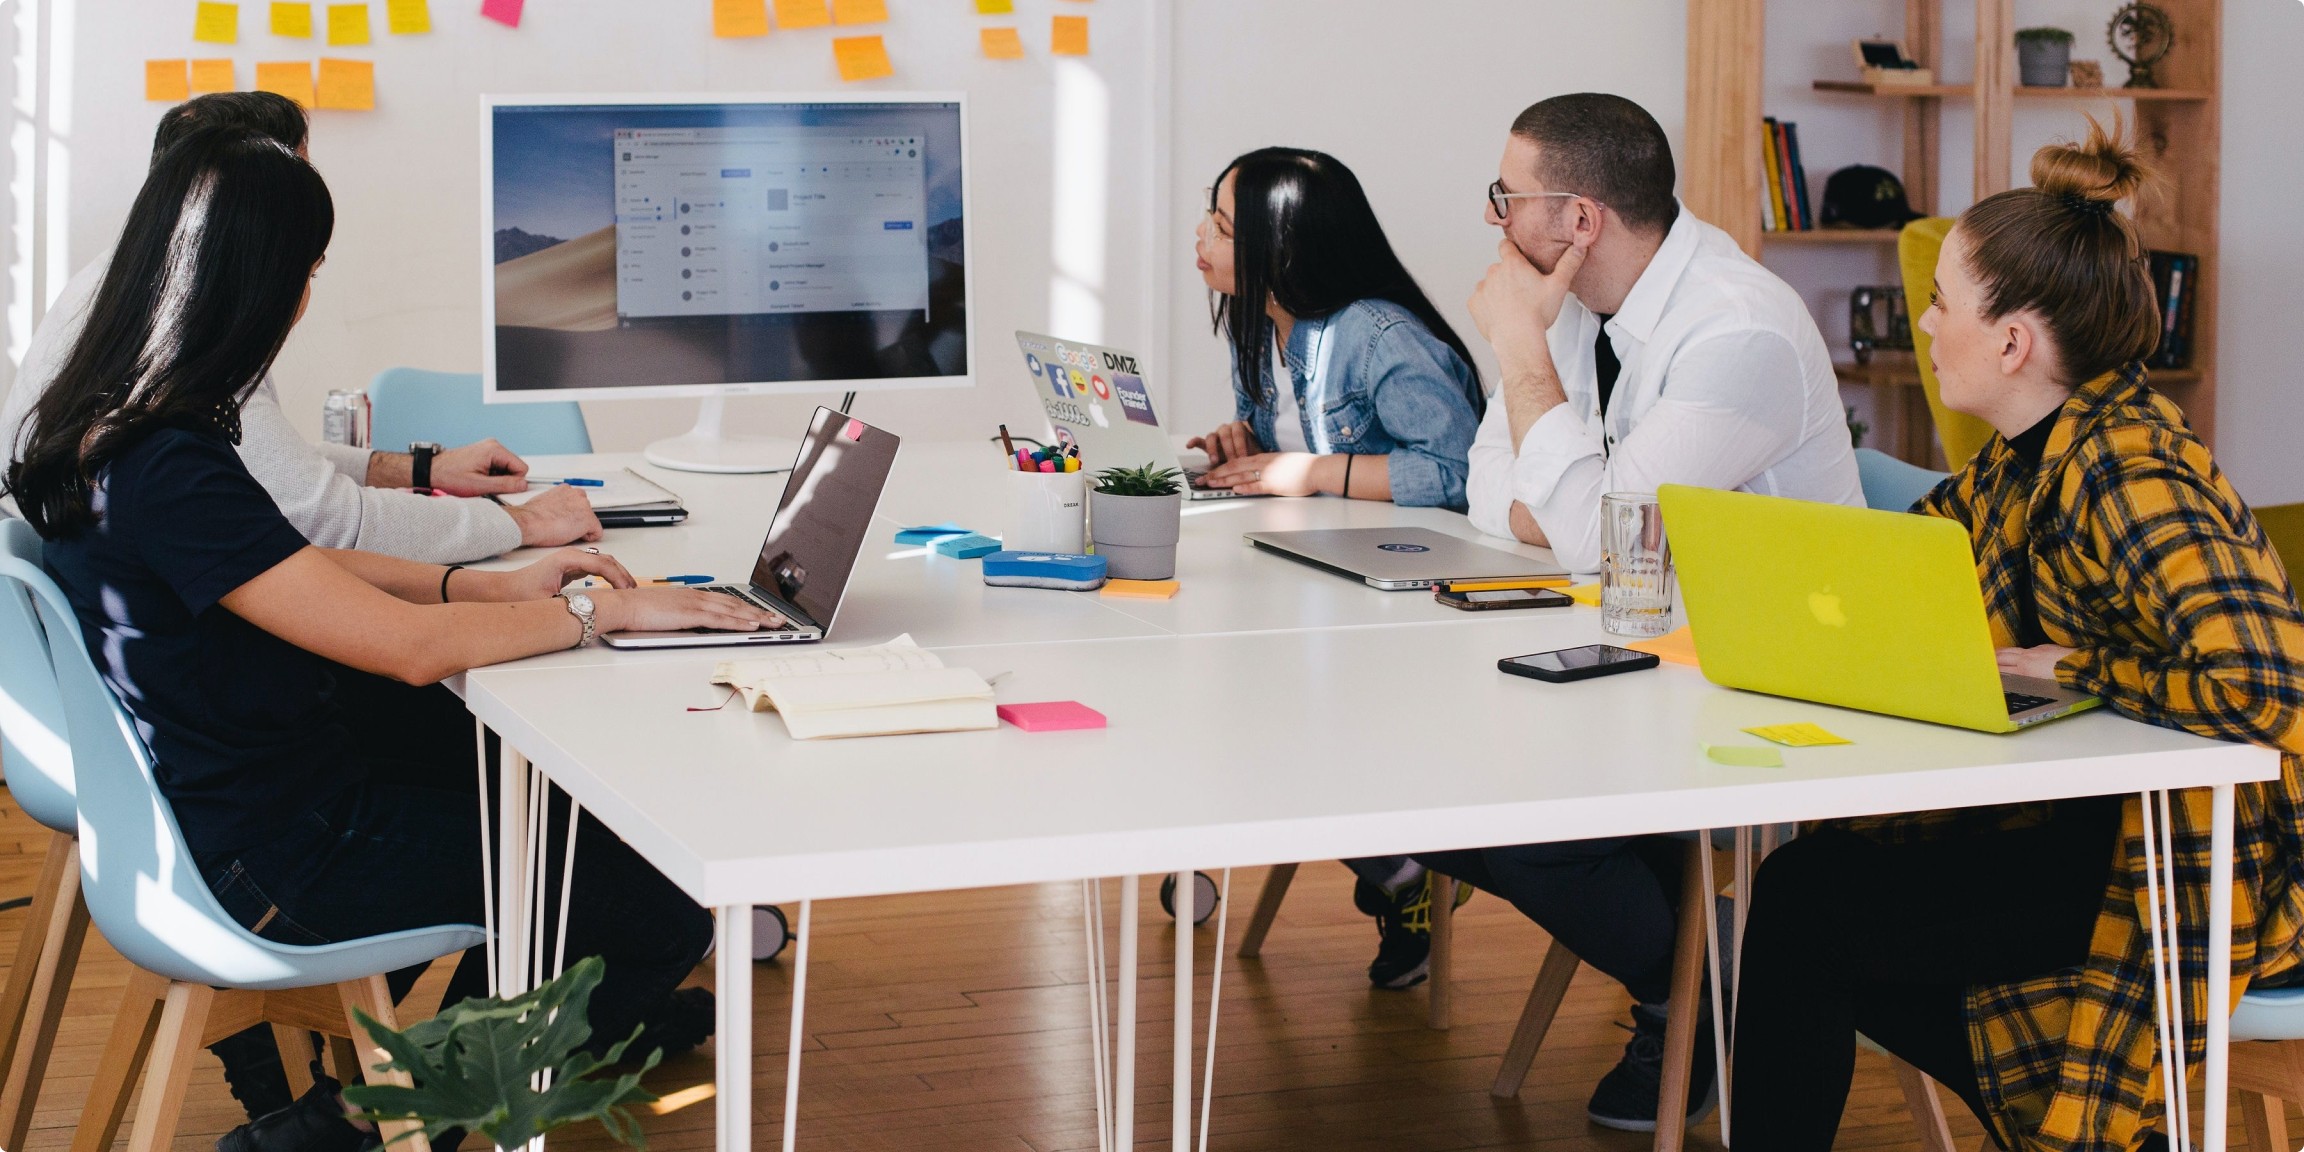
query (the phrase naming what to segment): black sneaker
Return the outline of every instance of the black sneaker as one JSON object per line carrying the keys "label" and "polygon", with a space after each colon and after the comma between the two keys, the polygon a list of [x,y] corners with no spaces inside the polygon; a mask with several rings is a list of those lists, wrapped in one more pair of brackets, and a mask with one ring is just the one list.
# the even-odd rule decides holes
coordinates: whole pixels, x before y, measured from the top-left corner
{"label": "black sneaker", "polygon": [[232,1129],[216,1143],[218,1152],[360,1152],[380,1146],[376,1132],[363,1130],[347,1120],[338,1096],[341,1086],[336,1080],[321,1073],[316,1063],[314,1085],[288,1106]]}
{"label": "black sneaker", "polygon": [[[1666,1014],[1661,1010],[1636,1003],[1632,1009],[1631,1037],[1618,1064],[1598,1084],[1587,1106],[1588,1119],[1595,1125],[1621,1131],[1654,1132],[1662,1077]],[[1692,1125],[1710,1113],[1717,1102],[1713,1024],[1707,1007],[1701,1010],[1691,1058],[1688,1122]]]}
{"label": "black sneaker", "polygon": [[[1380,939],[1379,952],[1367,970],[1371,985],[1380,989],[1403,990],[1418,985],[1428,979],[1431,938],[1431,898],[1433,875],[1427,871],[1421,879],[1388,896],[1380,887],[1363,880],[1355,885],[1354,906],[1376,918]],[[1461,907],[1472,895],[1471,885],[1458,884],[1455,905]]]}
{"label": "black sneaker", "polygon": [[626,1049],[627,1060],[643,1060],[651,1049],[661,1048],[667,1060],[683,1055],[699,1047],[714,1034],[716,1026],[716,1001],[713,992],[708,988],[692,987],[675,990],[644,1018],[642,1034]]}

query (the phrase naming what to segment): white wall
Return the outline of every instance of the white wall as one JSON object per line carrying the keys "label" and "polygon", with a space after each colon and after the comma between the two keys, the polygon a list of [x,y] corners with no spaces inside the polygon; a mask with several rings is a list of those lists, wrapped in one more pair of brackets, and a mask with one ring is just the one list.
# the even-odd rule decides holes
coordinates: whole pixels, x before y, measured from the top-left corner
{"label": "white wall", "polygon": [[2219,397],[2218,458],[2243,496],[2260,505],[2304,500],[2304,350],[2298,346],[2298,309],[2304,302],[2304,124],[2299,122],[2298,63],[2304,56],[2304,5],[2285,0],[2229,0],[2225,9],[2223,140],[2221,172],[2218,383]]}

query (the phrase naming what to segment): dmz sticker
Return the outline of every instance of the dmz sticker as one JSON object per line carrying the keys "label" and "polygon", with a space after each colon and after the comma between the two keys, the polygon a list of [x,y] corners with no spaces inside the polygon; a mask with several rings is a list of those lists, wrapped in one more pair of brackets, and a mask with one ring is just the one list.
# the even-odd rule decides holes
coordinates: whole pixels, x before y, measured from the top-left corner
{"label": "dmz sticker", "polygon": [[1387,543],[1376,546],[1381,550],[1398,553],[1422,553],[1430,551],[1430,547],[1413,544]]}
{"label": "dmz sticker", "polygon": [[1121,373],[1115,373],[1111,380],[1113,390],[1116,394],[1124,414],[1130,421],[1148,425],[1158,425],[1143,379],[1139,376]]}

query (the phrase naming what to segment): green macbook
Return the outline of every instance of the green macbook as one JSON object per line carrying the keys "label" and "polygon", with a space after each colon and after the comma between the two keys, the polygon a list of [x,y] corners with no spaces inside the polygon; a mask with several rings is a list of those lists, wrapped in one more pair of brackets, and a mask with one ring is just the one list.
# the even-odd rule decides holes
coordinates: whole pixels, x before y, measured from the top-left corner
{"label": "green macbook", "polygon": [[1946,519],[1667,484],[1658,493],[1704,675],[1725,686],[1983,731],[2008,732],[2098,706],[2098,700],[2044,680],[2001,676],[1967,534],[1962,525]]}

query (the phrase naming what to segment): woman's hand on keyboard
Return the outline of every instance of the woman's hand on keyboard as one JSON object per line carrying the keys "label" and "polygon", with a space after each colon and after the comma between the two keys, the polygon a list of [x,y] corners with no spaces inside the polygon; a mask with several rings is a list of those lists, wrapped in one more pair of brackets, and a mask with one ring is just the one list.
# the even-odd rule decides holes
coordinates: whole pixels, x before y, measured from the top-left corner
{"label": "woman's hand on keyboard", "polygon": [[789,623],[776,613],[763,610],[737,597],[690,588],[650,587],[594,591],[590,594],[596,606],[596,624],[599,632],[705,630],[738,632],[787,627]]}
{"label": "woman's hand on keyboard", "polygon": [[2000,648],[1996,652],[1999,671],[2006,674],[2054,682],[2058,680],[2056,669],[2061,660],[2075,652],[2073,648],[2050,644],[2026,648]]}

